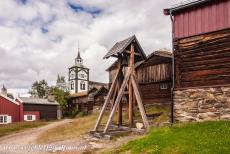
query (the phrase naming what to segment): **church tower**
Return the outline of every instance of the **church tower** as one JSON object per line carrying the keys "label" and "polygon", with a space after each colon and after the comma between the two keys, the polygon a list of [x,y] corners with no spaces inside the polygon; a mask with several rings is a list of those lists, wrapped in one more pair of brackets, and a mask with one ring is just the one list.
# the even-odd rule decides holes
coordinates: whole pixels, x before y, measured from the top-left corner
{"label": "church tower", "polygon": [[81,57],[80,52],[78,47],[78,53],[76,58],[75,59],[75,65],[69,68],[69,86],[70,94],[73,94],[81,92],[88,92],[89,86],[89,69],[83,66],[83,59]]}

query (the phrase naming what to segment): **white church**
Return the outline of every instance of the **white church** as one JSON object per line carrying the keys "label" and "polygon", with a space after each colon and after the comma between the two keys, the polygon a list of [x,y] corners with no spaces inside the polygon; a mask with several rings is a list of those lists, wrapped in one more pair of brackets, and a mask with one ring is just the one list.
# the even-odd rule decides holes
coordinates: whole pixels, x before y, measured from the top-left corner
{"label": "white church", "polygon": [[82,59],[79,51],[78,50],[78,54],[76,58],[75,59],[75,65],[69,68],[69,86],[70,94],[72,94],[84,92],[88,92],[89,88],[89,69],[84,66],[83,65],[83,59]]}

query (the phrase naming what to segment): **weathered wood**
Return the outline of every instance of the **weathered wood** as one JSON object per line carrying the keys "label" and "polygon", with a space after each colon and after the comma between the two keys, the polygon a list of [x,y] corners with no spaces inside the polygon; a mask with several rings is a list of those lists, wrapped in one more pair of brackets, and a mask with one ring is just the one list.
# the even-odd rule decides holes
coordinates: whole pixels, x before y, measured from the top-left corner
{"label": "weathered wood", "polygon": [[132,74],[131,76],[131,80],[135,96],[136,96],[137,103],[141,114],[142,118],[145,128],[149,129],[149,124],[145,111],[142,100],[141,95],[140,95],[137,83],[135,80],[134,76]]}
{"label": "weathered wood", "polygon": [[130,80],[129,83],[129,126],[132,127],[133,125],[133,93],[132,84]]}
{"label": "weathered wood", "polygon": [[230,29],[225,30],[212,33],[203,34],[201,35],[183,39],[178,40],[174,42],[175,57],[176,63],[176,88],[180,88],[204,86],[222,85],[230,83],[229,75],[230,75],[230,34]]}
{"label": "weathered wood", "polygon": [[[118,126],[121,126],[122,124],[122,103],[121,103],[118,104],[118,110],[117,108],[118,112],[117,117],[117,122]],[[119,91],[122,85],[122,81],[124,80],[123,73],[121,73],[118,79],[118,91]],[[122,102],[122,98],[121,97],[121,102]],[[120,64],[121,66],[121,61]]]}
{"label": "weathered wood", "polygon": [[[129,94],[129,99],[128,97],[129,102],[127,103],[129,103],[128,107],[129,105],[129,123],[130,129],[133,125],[133,90],[131,80],[129,82],[129,88],[128,86]],[[131,50],[130,55],[131,53],[130,58],[129,65],[132,70],[132,74],[135,74],[134,69],[134,46],[135,45],[131,44]]]}
{"label": "weathered wood", "polygon": [[105,127],[104,132],[105,133],[107,132],[110,124],[112,120],[115,113],[117,107],[120,102],[123,95],[123,93],[127,85],[127,83],[130,78],[131,73],[131,69],[129,68],[126,73],[125,77],[120,89],[117,97],[112,110],[109,117]]}
{"label": "weathered wood", "polygon": [[120,69],[118,69],[118,70],[115,77],[110,89],[105,101],[105,103],[104,103],[101,111],[95,125],[94,130],[94,131],[98,131],[97,130],[99,126],[103,116],[105,112],[107,106],[110,100],[112,95],[115,88],[116,83],[119,75],[120,73]]}
{"label": "weathered wood", "polygon": [[[139,53],[134,52],[134,55],[139,56],[143,56]],[[131,52],[127,50],[125,52],[129,54],[131,54]]]}

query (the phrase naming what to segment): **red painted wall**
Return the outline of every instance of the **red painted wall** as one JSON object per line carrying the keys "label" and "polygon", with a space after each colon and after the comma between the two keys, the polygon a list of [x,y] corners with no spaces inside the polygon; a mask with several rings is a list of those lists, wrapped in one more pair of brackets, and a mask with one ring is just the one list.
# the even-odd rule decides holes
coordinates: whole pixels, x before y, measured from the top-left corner
{"label": "red painted wall", "polygon": [[12,116],[12,122],[19,122],[20,120],[20,109],[19,105],[16,104],[4,98],[5,97],[0,96],[0,114],[5,114],[11,116]]}
{"label": "red painted wall", "polygon": [[191,9],[187,9],[181,12],[174,15],[174,21],[173,25],[174,33],[174,39],[182,38],[201,34],[219,30],[230,28],[230,0],[215,0],[211,3],[205,6],[198,7]]}
{"label": "red painted wall", "polygon": [[36,120],[40,120],[40,112],[38,111],[24,111],[23,116],[24,119],[24,115],[35,115],[36,116]]}

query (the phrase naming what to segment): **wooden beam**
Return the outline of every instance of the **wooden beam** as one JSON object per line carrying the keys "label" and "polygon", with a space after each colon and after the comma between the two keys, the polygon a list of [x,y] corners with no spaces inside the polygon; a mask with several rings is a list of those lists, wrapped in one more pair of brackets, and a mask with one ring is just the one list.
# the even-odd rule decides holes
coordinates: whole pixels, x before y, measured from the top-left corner
{"label": "wooden beam", "polygon": [[[133,92],[132,83],[130,79],[129,81],[129,86],[128,84],[129,88],[128,86],[129,93],[129,97],[128,101],[129,99],[128,105],[129,103],[128,107],[129,105],[129,115],[128,113],[129,117],[129,123],[130,129],[133,125]],[[130,56],[129,62],[129,66],[131,69],[133,75],[134,71],[134,60],[135,62],[134,57],[135,53],[134,49],[134,45],[132,44],[131,43]]]}
{"label": "wooden beam", "polygon": [[[118,106],[117,123],[119,127],[120,126],[122,125],[122,103],[119,103]],[[121,88],[123,79],[124,79],[122,72],[120,76],[119,75],[118,84],[118,92],[120,88]],[[122,99],[123,95],[121,98],[121,102],[122,102]]]}
{"label": "wooden beam", "polygon": [[125,76],[124,80],[120,89],[114,105],[111,113],[110,114],[109,118],[105,127],[104,132],[105,133],[107,132],[110,124],[115,113],[117,107],[120,102],[123,95],[123,93],[126,87],[127,83],[130,78],[131,73],[131,69],[129,67]]}
{"label": "wooden beam", "polygon": [[129,106],[128,104],[129,108],[129,124],[130,128],[133,127],[133,93],[132,84],[130,80],[129,83],[129,100],[128,98],[129,102]]}
{"label": "wooden beam", "polygon": [[111,87],[107,96],[104,104],[103,105],[102,109],[96,122],[94,129],[94,131],[97,131],[103,116],[106,110],[106,108],[110,100],[114,90],[115,90],[116,83],[119,75],[120,73],[120,67],[119,67],[114,79],[112,83]]}
{"label": "wooden beam", "polygon": [[[134,55],[137,56],[143,56],[139,53],[134,52]],[[127,50],[125,50],[126,53],[131,54],[131,52]]]}
{"label": "wooden beam", "polygon": [[134,91],[134,93],[136,97],[137,102],[142,118],[145,128],[149,129],[149,124],[145,111],[142,100],[139,90],[138,86],[133,75],[131,75],[131,79],[129,80],[131,80]]}

